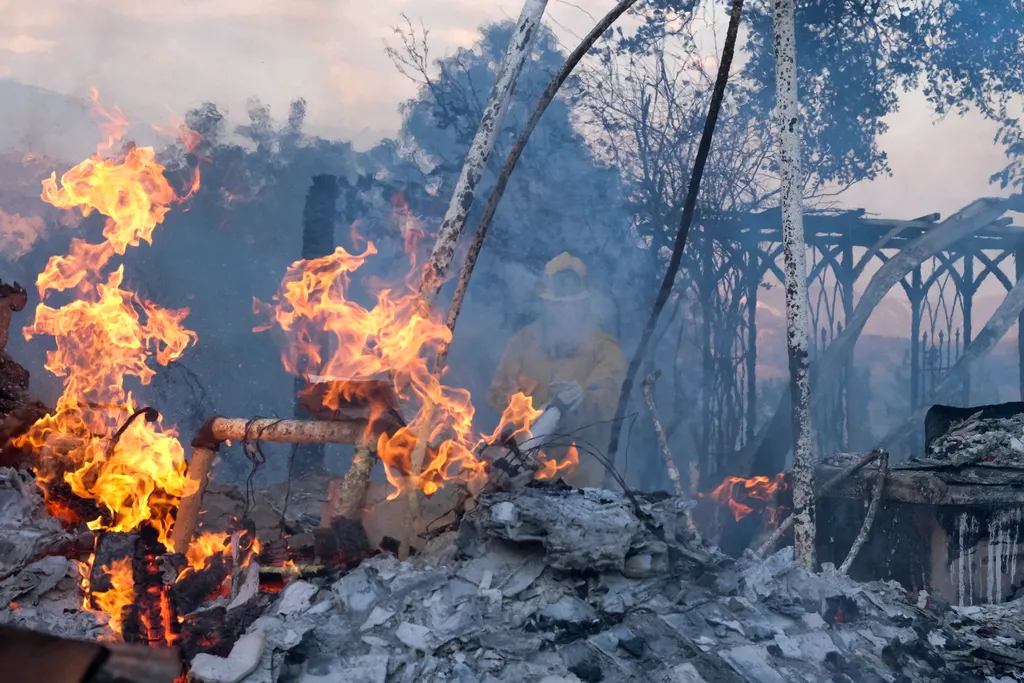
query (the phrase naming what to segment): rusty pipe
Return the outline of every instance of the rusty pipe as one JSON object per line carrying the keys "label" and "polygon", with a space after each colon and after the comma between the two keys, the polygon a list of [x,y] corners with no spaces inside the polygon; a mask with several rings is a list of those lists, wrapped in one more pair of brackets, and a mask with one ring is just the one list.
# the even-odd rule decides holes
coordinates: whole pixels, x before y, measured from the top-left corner
{"label": "rusty pipe", "polygon": [[358,444],[366,433],[367,425],[366,421],[308,421],[289,419],[251,419],[214,416],[205,423],[192,441],[193,451],[186,475],[195,485],[195,490],[181,499],[171,537],[171,544],[175,553],[186,553],[194,535],[202,505],[202,500],[209,481],[211,468],[221,443],[228,441],[261,441],[279,443],[319,443]]}

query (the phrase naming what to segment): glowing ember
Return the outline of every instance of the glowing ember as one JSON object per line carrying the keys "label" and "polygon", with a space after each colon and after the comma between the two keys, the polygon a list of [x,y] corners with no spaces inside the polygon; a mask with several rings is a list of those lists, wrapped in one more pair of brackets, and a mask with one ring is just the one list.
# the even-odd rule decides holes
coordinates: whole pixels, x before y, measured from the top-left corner
{"label": "glowing ember", "polygon": [[[394,488],[389,498],[417,489],[430,496],[447,481],[456,480],[474,487],[485,482],[485,463],[474,454],[482,439],[472,431],[474,408],[468,391],[444,385],[430,370],[427,359],[451,341],[451,332],[435,311],[423,311],[416,287],[421,279],[413,257],[410,275],[402,285],[389,287],[373,282],[377,300],[373,308],[365,308],[345,297],[354,272],[377,252],[373,242],[366,242],[363,253],[352,255],[342,248],[325,257],[292,263],[272,304],[255,301],[253,310],[283,331],[288,341],[283,352],[283,363],[290,372],[302,376],[316,375],[363,382],[392,376],[398,396],[419,411],[410,424],[391,436],[380,435],[376,449],[385,466],[385,474]],[[520,395],[512,399],[499,427],[489,440],[506,431],[521,432],[538,414],[529,398]],[[423,231],[401,202],[396,205],[396,218],[411,254]],[[422,472],[417,476],[408,476],[417,433],[427,433],[429,440]],[[328,408],[336,409],[345,391],[333,391],[324,400]],[[255,330],[271,329],[270,323]],[[323,345],[324,333],[331,341]]]}
{"label": "glowing ember", "polygon": [[110,577],[111,588],[106,591],[93,593],[92,598],[98,609],[110,616],[108,625],[115,635],[121,636],[125,610],[131,605],[135,598],[133,573],[130,559],[114,561],[110,567],[101,567],[104,574]]}
{"label": "glowing ember", "polygon": [[776,493],[780,488],[785,486],[784,478],[781,473],[772,477],[758,476],[747,479],[735,477],[728,477],[708,495],[720,505],[727,505],[731,510],[736,521],[740,520],[754,512],[756,507],[759,513],[766,509],[774,509],[774,504]]}

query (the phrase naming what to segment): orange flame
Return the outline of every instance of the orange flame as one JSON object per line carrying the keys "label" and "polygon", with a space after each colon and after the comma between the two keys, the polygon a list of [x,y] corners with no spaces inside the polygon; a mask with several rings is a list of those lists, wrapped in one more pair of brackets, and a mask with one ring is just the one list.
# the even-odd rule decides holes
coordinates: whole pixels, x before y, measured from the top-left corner
{"label": "orange flame", "polygon": [[106,591],[93,593],[93,599],[98,609],[111,617],[107,625],[115,635],[121,636],[125,609],[133,602],[135,597],[133,573],[130,559],[115,560],[109,567],[104,566],[100,569],[110,577],[111,588]]}
{"label": "orange flame", "polygon": [[560,462],[554,460],[541,453],[541,459],[542,467],[534,477],[539,480],[550,479],[555,478],[561,471],[567,474],[571,473],[579,463],[578,451],[574,442],[567,450],[565,458]]}
{"label": "orange flame", "polygon": [[727,505],[731,510],[735,520],[739,521],[753,512],[755,508],[745,503],[756,501],[762,503],[758,507],[763,510],[774,502],[776,492],[784,485],[784,478],[781,473],[772,477],[758,476],[747,479],[736,477],[728,477],[708,495],[720,505]]}
{"label": "orange flame", "polygon": [[199,572],[209,566],[212,557],[223,554],[229,550],[232,535],[228,533],[207,533],[193,539],[186,553],[186,559],[190,567]]}
{"label": "orange flame", "polygon": [[[69,255],[52,257],[36,281],[40,297],[34,322],[25,329],[26,340],[41,335],[53,336],[55,349],[47,353],[46,369],[63,379],[64,390],[54,413],[39,420],[15,445],[36,452],[37,481],[46,490],[64,481],[79,498],[95,501],[102,515],[88,523],[89,529],[128,532],[147,524],[155,529],[161,542],[167,544],[175,510],[181,498],[197,486],[186,477],[184,452],[173,429],[138,418],[113,438],[137,408],[131,392],[123,385],[130,377],[146,385],[155,374],[150,359],[164,366],[180,357],[198,337],[181,325],[188,311],[163,309],[123,287],[124,267],[108,270],[110,259],[148,241],[174,202],[179,201],[151,147],[129,147],[120,158],[108,159],[101,155],[126,131],[127,123],[119,109],[106,110],[98,106],[98,93],[92,92],[98,111],[108,121],[106,142],[100,145],[96,154],[65,173],[58,184],[55,173],[43,182],[41,198],[57,208],[78,209],[84,217],[96,211],[107,216],[102,242],[93,245],[79,238],[72,241]],[[115,588],[95,597],[98,608],[111,615],[112,630],[120,632],[120,606],[133,595],[130,567],[115,562],[110,571]],[[47,304],[48,294],[72,289],[77,299],[56,309]],[[87,588],[88,572],[84,570],[83,585]]]}
{"label": "orange flame", "polygon": [[[474,411],[469,391],[444,385],[428,366],[428,358],[451,342],[451,331],[434,311],[425,311],[416,288],[420,280],[413,257],[411,274],[401,286],[376,286],[376,304],[368,309],[346,298],[352,275],[378,250],[368,241],[363,252],[354,255],[339,247],[332,255],[291,264],[272,305],[254,300],[254,312],[271,322],[254,330],[265,331],[275,324],[288,338],[281,358],[288,371],[300,376],[319,375],[353,382],[392,377],[398,397],[418,410],[410,425],[391,435],[379,435],[376,449],[385,466],[385,473],[394,490],[389,499],[417,488],[430,496],[447,481],[455,479],[474,486],[485,481],[485,463],[474,454],[482,440],[471,430]],[[529,398],[522,396],[513,400],[496,435],[511,424],[517,432],[538,415]],[[396,201],[395,212],[409,250],[423,232],[401,201]],[[412,475],[411,457],[419,433],[425,433],[429,443],[422,472]],[[339,392],[328,393],[327,406],[336,410]]]}

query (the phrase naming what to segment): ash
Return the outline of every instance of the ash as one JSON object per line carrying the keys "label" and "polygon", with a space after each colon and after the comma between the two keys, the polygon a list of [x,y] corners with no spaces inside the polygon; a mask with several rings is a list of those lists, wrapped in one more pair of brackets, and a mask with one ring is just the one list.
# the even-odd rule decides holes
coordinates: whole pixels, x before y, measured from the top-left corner
{"label": "ash", "polygon": [[912,458],[904,467],[963,467],[972,466],[996,468],[1022,469],[1024,461],[1024,415],[1017,415],[1007,418],[982,418],[979,413],[953,426],[948,432],[936,439],[932,445],[933,453],[929,456]]}
{"label": "ash", "polygon": [[[262,608],[225,658],[202,653],[192,657],[189,679],[209,683],[411,683],[417,681],[452,681],[457,683],[619,681],[682,683],[821,681],[999,681],[1024,681],[1024,601],[958,609],[924,594],[909,595],[895,583],[856,583],[826,565],[818,575],[797,568],[789,547],[766,560],[734,562],[687,531],[687,503],[674,497],[630,496],[606,491],[535,485],[515,492],[485,495],[455,530],[434,539],[408,563],[380,554],[344,574],[291,583],[270,600],[247,581],[233,601]],[[0,610],[0,621],[82,638],[96,635],[95,619],[69,604],[80,597],[61,574],[63,557],[25,558],[14,563],[0,587],[4,602],[18,605]],[[5,472],[0,497],[0,543],[28,532],[25,512],[32,503],[20,480]]]}

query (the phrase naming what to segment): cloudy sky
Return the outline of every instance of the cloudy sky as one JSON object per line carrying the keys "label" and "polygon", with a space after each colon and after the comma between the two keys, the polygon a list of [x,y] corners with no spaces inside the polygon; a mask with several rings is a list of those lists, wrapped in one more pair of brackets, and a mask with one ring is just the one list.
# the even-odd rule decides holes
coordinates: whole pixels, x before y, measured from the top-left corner
{"label": "cloudy sky", "polygon": [[[413,94],[413,86],[392,67],[382,48],[404,13],[429,28],[431,48],[438,56],[472,43],[480,23],[517,16],[522,0],[173,0],[0,0],[4,19],[0,31],[0,76],[72,95],[85,95],[91,85],[98,88],[105,103],[120,105],[131,118],[162,121],[206,99],[224,105],[235,117],[244,113],[246,99],[255,94],[282,115],[291,99],[302,95],[309,103],[309,124],[319,132],[369,144],[397,129],[399,102]],[[894,177],[855,188],[841,202],[849,206],[860,206],[887,217],[906,218],[936,211],[947,214],[981,195],[999,192],[987,185],[987,177],[1002,166],[1002,152],[992,145],[993,127],[975,116],[936,122],[921,99],[909,97],[882,142],[891,155]],[[613,0],[552,0],[546,18],[564,44],[573,45]]]}

